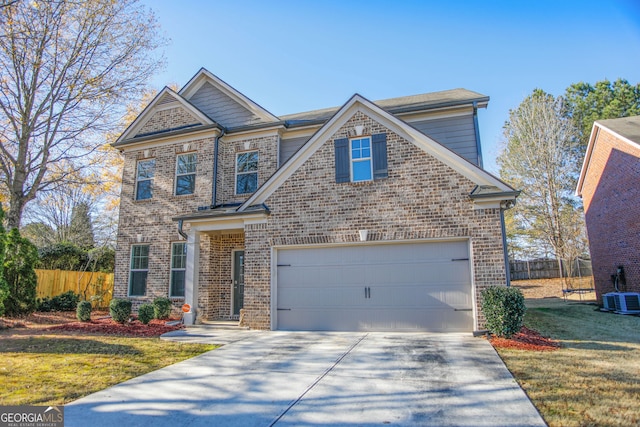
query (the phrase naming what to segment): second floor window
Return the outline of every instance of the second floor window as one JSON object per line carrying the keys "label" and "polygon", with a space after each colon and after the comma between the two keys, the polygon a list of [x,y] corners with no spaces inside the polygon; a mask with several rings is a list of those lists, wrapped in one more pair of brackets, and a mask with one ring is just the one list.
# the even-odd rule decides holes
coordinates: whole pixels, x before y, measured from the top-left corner
{"label": "second floor window", "polygon": [[371,139],[367,137],[350,140],[351,166],[351,177],[352,182],[367,181],[372,180],[373,176],[372,168]]}
{"label": "second floor window", "polygon": [[258,181],[258,151],[254,151],[250,152],[237,153],[236,164],[236,194],[244,194],[256,192]]}
{"label": "second floor window", "polygon": [[143,200],[152,198],[152,190],[155,171],[155,159],[140,160],[137,165],[136,182],[136,189],[135,200]]}
{"label": "second floor window", "polygon": [[188,153],[188,154],[177,155],[176,176],[176,180],[175,195],[186,195],[193,194],[195,190],[196,169],[197,163],[197,153]]}

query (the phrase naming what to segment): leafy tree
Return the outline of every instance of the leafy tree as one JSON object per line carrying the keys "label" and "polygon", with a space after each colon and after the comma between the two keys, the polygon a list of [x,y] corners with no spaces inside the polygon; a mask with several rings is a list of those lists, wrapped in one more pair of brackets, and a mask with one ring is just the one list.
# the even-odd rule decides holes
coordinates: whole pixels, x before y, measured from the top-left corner
{"label": "leafy tree", "polygon": [[163,65],[151,54],[165,42],[159,37],[156,17],[138,0],[96,0],[79,2],[66,0],[35,0],[18,2],[0,9],[0,117],[0,180],[9,199],[7,222],[9,228],[19,227],[25,206],[42,191],[62,186],[77,178],[77,172],[99,167],[101,161],[99,148],[104,142],[102,135],[114,126],[123,112],[121,106],[140,97],[151,75]]}
{"label": "leafy tree", "polygon": [[37,278],[34,267],[38,260],[38,254],[37,249],[28,239],[21,237],[17,228],[10,230],[6,237],[6,245],[4,265],[4,277],[8,285],[9,290],[9,294],[5,302],[6,313],[10,315],[18,315],[32,313],[36,308],[36,296]]}
{"label": "leafy tree", "polygon": [[89,211],[89,207],[87,203],[81,203],[73,207],[71,221],[69,227],[70,241],[83,248],[93,248],[95,244],[92,221]]}
{"label": "leafy tree", "polygon": [[507,224],[509,228],[508,234],[511,246],[515,242],[533,252],[542,248],[549,247],[558,260],[571,259],[586,250],[586,243],[580,236],[584,236],[583,217],[579,202],[573,194],[577,177],[575,166],[577,162],[575,128],[571,118],[565,114],[564,98],[558,98],[537,89],[514,110],[510,110],[509,119],[504,126],[505,147],[497,159],[501,177],[522,192]]}
{"label": "leafy tree", "polygon": [[632,85],[627,80],[620,78],[613,82],[605,80],[597,82],[593,85],[583,82],[573,84],[566,89],[565,95],[567,116],[572,118],[577,128],[577,134],[582,150],[586,149],[594,121],[599,120],[632,116],[640,114],[640,84]]}
{"label": "leafy tree", "polygon": [[4,276],[5,243],[6,233],[4,228],[2,224],[4,219],[4,211],[0,205],[0,316],[3,316],[5,313],[5,302],[9,295],[9,287]]}

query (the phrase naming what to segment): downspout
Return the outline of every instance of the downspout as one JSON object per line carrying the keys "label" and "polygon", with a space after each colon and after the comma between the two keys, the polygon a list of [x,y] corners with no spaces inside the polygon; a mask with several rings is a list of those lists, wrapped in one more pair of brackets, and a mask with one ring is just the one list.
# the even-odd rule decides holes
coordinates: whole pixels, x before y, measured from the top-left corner
{"label": "downspout", "polygon": [[178,221],[178,233],[186,240],[188,239],[188,235],[183,231],[183,220],[181,219],[179,220]]}
{"label": "downspout", "polygon": [[212,189],[212,194],[211,209],[214,209],[217,205],[217,185],[218,165],[219,143],[220,138],[225,135],[225,130],[223,127],[217,137],[216,135],[214,146],[214,162],[213,166]]}
{"label": "downspout", "polygon": [[[214,143],[214,163],[213,167],[212,188],[212,202],[210,208],[212,209],[216,207],[217,191],[217,178],[218,158],[219,144],[219,140],[225,133],[224,127],[216,137]],[[188,239],[188,235],[183,231],[183,220],[178,220],[178,233],[186,240]]]}
{"label": "downspout", "polygon": [[509,257],[508,252],[505,221],[504,216],[504,211],[510,208],[507,204],[504,208],[501,203],[500,212],[500,218],[502,235],[503,247],[503,253],[505,266],[506,276],[506,286],[509,287],[511,286],[510,269]]}
{"label": "downspout", "polygon": [[478,109],[477,105],[477,101],[473,101],[473,117],[475,134],[476,142],[476,146],[478,158],[478,167],[483,168],[482,154],[480,136],[479,129],[477,113]]}

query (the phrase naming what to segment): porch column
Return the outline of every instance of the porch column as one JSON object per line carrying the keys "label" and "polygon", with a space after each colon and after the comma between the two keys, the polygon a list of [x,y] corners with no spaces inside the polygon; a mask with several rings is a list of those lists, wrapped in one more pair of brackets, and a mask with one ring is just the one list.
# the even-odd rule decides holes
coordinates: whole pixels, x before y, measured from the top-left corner
{"label": "porch column", "polygon": [[198,302],[198,285],[199,269],[200,247],[200,232],[193,230],[188,231],[185,279],[185,303],[190,305],[191,311],[184,314],[183,319],[185,325],[192,325],[196,322]]}

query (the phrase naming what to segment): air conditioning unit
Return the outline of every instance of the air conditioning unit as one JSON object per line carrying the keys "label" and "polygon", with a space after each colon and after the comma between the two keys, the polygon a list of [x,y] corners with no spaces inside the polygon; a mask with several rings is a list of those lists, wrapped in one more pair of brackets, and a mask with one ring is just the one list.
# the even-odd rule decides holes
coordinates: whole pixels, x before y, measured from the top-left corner
{"label": "air conditioning unit", "polygon": [[614,311],[616,310],[615,301],[615,295],[618,293],[612,292],[603,295],[603,310],[610,311]]}
{"label": "air conditioning unit", "polygon": [[636,314],[640,313],[640,293],[622,292],[617,292],[619,293],[614,293],[615,311],[621,314]]}

